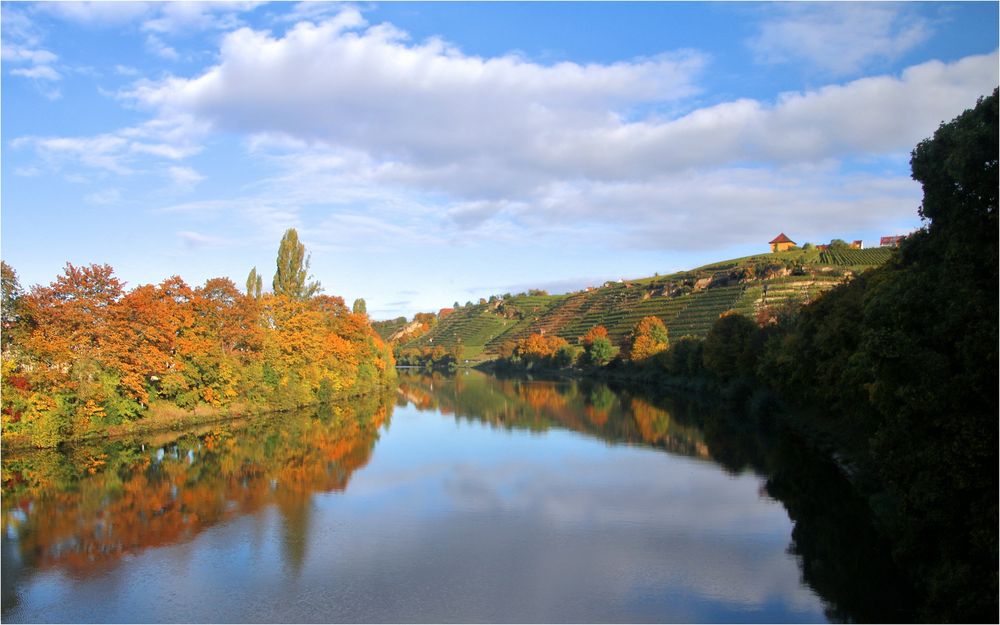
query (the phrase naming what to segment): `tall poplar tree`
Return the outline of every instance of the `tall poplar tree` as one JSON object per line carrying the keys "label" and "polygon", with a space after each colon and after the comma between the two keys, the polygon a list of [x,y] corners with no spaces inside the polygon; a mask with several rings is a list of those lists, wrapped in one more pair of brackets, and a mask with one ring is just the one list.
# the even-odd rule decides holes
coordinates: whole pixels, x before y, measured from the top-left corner
{"label": "tall poplar tree", "polygon": [[277,267],[272,286],[275,295],[283,295],[297,299],[306,299],[321,291],[320,283],[310,280],[314,277],[308,274],[310,259],[305,254],[305,246],[299,242],[297,231],[293,228],[289,228],[285,233],[280,243],[276,262]]}
{"label": "tall poplar tree", "polygon": [[258,274],[255,266],[249,274],[246,283],[246,289],[247,295],[256,299],[260,299],[262,292],[262,276]]}

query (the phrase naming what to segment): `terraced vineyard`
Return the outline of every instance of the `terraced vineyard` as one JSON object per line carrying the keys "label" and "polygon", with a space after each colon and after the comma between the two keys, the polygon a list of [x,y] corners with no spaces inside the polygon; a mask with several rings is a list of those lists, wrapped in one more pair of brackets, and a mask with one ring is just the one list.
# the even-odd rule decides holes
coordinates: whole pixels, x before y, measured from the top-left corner
{"label": "terraced vineyard", "polygon": [[[753,317],[763,308],[791,302],[807,302],[861,270],[885,262],[892,254],[891,247],[859,250],[799,250],[770,254],[762,254],[716,263],[685,272],[607,284],[603,287],[564,295],[522,295],[491,303],[460,308],[442,320],[425,335],[400,346],[404,349],[426,347],[462,348],[462,358],[473,361],[497,358],[503,345],[537,333],[554,334],[575,345],[592,326],[601,325],[607,328],[612,342],[621,347],[630,332],[643,317],[656,316],[664,322],[672,339],[684,336],[704,337],[719,316],[729,311]],[[388,334],[395,322],[382,322],[378,332]]]}
{"label": "terraced vineyard", "polygon": [[386,341],[395,333],[407,325],[408,321],[404,318],[400,318],[396,319],[383,321],[374,321],[372,324],[373,328],[380,337],[385,341]]}
{"label": "terraced vineyard", "polygon": [[673,337],[691,336],[700,337],[705,336],[713,323],[724,313],[732,309],[742,293],[743,288],[738,286],[712,289],[687,296],[692,299],[691,303],[681,311],[672,321],[667,324],[669,335]]}
{"label": "terraced vineyard", "polygon": [[894,248],[890,247],[878,247],[880,248],[836,250],[827,250],[820,253],[820,262],[833,265],[850,266],[880,265],[888,260],[891,256]]}
{"label": "terraced vineyard", "polygon": [[457,310],[439,322],[431,331],[415,340],[405,344],[405,347],[443,347],[448,350],[459,345],[462,349],[461,358],[475,359],[480,355],[485,344],[494,337],[506,331],[515,322],[492,314],[487,310],[487,306],[480,305]]}

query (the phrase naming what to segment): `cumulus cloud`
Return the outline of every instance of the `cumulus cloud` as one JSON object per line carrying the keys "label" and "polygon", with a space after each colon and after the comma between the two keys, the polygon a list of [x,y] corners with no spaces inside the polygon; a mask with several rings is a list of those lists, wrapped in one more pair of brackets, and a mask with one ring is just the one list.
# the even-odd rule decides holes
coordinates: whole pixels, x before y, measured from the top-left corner
{"label": "cumulus cloud", "polygon": [[355,151],[369,158],[373,175],[383,180],[474,195],[509,197],[511,189],[533,188],[554,176],[620,179],[688,168],[750,162],[784,163],[907,150],[937,125],[991,89],[997,80],[997,54],[972,57],[950,64],[931,62],[909,68],[899,76],[877,76],[803,93],[787,93],[773,102],[744,99],[702,108],[674,120],[653,116],[632,120],[629,113],[644,104],[670,105],[697,93],[696,78],[706,62],[704,56],[691,52],[605,65],[560,64],[544,66],[511,55],[487,59],[467,55],[439,40],[410,44],[405,34],[387,25],[366,26],[359,12],[349,9],[319,25],[302,21],[280,38],[245,28],[224,37],[218,64],[195,78],[145,82],[123,95],[166,116],[184,115],[201,120],[216,130]]}
{"label": "cumulus cloud", "polygon": [[905,4],[854,2],[815,3],[781,3],[768,8],[772,15],[762,21],[758,33],[747,43],[759,62],[771,64],[783,64],[805,60],[813,67],[835,76],[843,76],[855,73],[873,64],[895,60],[927,40],[931,33],[931,26],[926,19],[915,15]]}
{"label": "cumulus cloud", "polygon": [[139,85],[130,95],[140,103],[163,112],[185,112],[210,121],[216,129],[252,134],[271,133],[344,147],[362,148],[382,158],[415,159],[427,164],[440,164],[474,155],[489,160],[507,151],[521,152],[527,138],[533,146],[546,142],[540,131],[572,124],[585,127],[606,122],[610,117],[644,101],[675,101],[696,92],[692,79],[704,64],[704,57],[692,52],[609,65],[582,65],[571,63],[543,66],[510,55],[487,59],[465,55],[438,39],[409,45],[404,33],[384,24],[357,30],[365,24],[359,12],[349,9],[320,24],[300,22],[280,38],[246,28],[228,34],[222,42],[221,63],[194,79],[173,78],[163,82]]}
{"label": "cumulus cloud", "polygon": [[[789,229],[818,240],[829,233],[879,228],[914,216],[919,190],[899,164],[914,144],[998,84],[998,54],[971,56],[952,63],[933,61],[910,67],[898,74],[873,76],[764,100],[744,98],[697,108],[698,79],[711,59],[693,50],[604,64],[541,64],[513,54],[489,58],[472,56],[439,39],[416,42],[390,24],[369,25],[358,10],[347,7],[317,23],[301,20],[279,35],[243,27],[222,37],[216,64],[192,76],[139,81],[117,96],[153,115],[148,123],[93,138],[19,138],[52,160],[57,155],[123,173],[141,156],[179,161],[199,151],[202,140],[213,132],[242,136],[247,153],[274,174],[250,185],[243,198],[167,206],[170,211],[209,209],[237,215],[269,232],[305,223],[320,246],[389,245],[401,241],[465,245],[472,232],[496,242],[523,243],[528,236],[558,242],[570,237],[624,247],[656,249],[720,248]],[[889,158],[895,164],[889,176],[847,175],[846,163]]]}

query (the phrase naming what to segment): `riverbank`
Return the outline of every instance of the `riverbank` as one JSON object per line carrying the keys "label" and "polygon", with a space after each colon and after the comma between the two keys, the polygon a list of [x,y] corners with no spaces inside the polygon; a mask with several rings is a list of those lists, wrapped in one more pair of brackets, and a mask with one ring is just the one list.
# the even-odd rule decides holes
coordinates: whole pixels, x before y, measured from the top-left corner
{"label": "riverbank", "polygon": [[[269,404],[249,404],[241,402],[219,407],[200,405],[192,409],[186,409],[163,402],[153,404],[142,417],[136,420],[92,430],[76,435],[67,436],[54,445],[42,446],[33,443],[28,435],[16,432],[12,433],[4,432],[0,438],[4,452],[15,452],[51,448],[64,444],[73,445],[134,436],[186,430],[190,428],[218,423],[226,423],[242,419],[285,414],[306,408],[327,405],[336,405],[378,394],[378,390],[347,394],[336,398],[331,402],[314,402],[288,407]],[[382,391],[389,392],[389,387],[382,387]]]}

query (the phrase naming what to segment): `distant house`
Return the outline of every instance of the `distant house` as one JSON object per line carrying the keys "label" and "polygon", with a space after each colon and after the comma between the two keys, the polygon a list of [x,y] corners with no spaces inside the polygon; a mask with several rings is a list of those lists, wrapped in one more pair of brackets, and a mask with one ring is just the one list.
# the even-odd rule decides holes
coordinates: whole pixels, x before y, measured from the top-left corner
{"label": "distant house", "polygon": [[771,252],[780,252],[785,251],[797,244],[787,237],[784,233],[780,233],[776,238],[769,242]]}
{"label": "distant house", "polygon": [[820,251],[824,251],[829,249],[829,244],[821,244],[815,246],[815,249]]}
{"label": "distant house", "polygon": [[905,236],[899,235],[901,236],[884,236],[880,238],[880,246],[883,247],[891,246],[892,247],[898,247]]}
{"label": "distant house", "polygon": [[849,246],[853,249],[863,249],[863,241],[861,240],[854,240]]}

